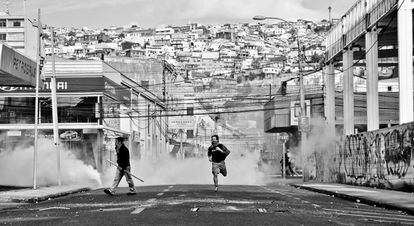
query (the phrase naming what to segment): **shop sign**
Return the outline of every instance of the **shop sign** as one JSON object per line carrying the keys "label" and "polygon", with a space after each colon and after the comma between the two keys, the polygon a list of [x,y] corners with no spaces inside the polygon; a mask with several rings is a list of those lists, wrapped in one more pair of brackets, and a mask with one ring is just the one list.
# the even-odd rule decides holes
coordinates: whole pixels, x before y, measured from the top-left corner
{"label": "shop sign", "polygon": [[7,131],[7,136],[12,137],[18,137],[22,136],[22,131],[18,131],[20,130],[16,131],[10,130],[11,131]]}
{"label": "shop sign", "polygon": [[[56,89],[58,93],[67,92],[103,92],[103,79],[100,77],[89,77],[85,78],[56,78]],[[0,93],[35,93],[35,87],[10,86],[0,86]],[[47,77],[39,91],[44,93],[47,92],[51,92],[50,78]]]}
{"label": "shop sign", "polygon": [[171,117],[169,120],[169,125],[168,123],[169,129],[177,129],[190,130],[194,129],[195,125],[195,121],[194,116],[184,116],[182,117]]}
{"label": "shop sign", "polygon": [[[290,108],[291,114],[291,125],[294,125],[299,126],[300,122],[300,110],[301,112],[300,105],[300,101],[292,101],[291,104]],[[309,118],[310,118],[310,112],[311,114],[310,107],[310,100],[305,100],[305,116]]]}
{"label": "shop sign", "polygon": [[67,130],[62,133],[59,134],[61,141],[80,141],[82,139],[81,136],[81,132],[78,130]]}
{"label": "shop sign", "polygon": [[30,85],[34,86],[36,75],[36,69],[37,67],[36,62],[10,47],[2,44],[0,46],[1,53],[0,70],[7,75],[4,76],[9,76],[21,81],[22,82],[16,82],[19,84]]}

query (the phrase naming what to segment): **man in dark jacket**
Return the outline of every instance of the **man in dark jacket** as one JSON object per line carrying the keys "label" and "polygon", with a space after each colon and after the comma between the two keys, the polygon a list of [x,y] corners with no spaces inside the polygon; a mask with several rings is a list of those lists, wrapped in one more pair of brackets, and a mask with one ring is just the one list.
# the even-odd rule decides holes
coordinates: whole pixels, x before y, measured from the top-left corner
{"label": "man in dark jacket", "polygon": [[118,137],[115,141],[115,146],[117,157],[117,163],[119,167],[120,168],[117,168],[116,174],[112,185],[109,189],[105,189],[104,191],[105,193],[110,195],[114,195],[119,184],[119,183],[124,175],[129,186],[129,191],[126,195],[135,195],[136,193],[134,185],[132,178],[130,174],[130,161],[129,152],[128,148],[124,145],[124,138],[122,137]]}
{"label": "man in dark jacket", "polygon": [[212,144],[208,149],[208,157],[210,162],[212,162],[212,167],[213,179],[215,187],[215,192],[219,191],[218,190],[218,174],[222,174],[223,176],[227,176],[227,172],[225,162],[226,157],[230,154],[230,152],[223,144],[219,143],[219,139],[218,135],[214,135],[210,138],[212,139]]}

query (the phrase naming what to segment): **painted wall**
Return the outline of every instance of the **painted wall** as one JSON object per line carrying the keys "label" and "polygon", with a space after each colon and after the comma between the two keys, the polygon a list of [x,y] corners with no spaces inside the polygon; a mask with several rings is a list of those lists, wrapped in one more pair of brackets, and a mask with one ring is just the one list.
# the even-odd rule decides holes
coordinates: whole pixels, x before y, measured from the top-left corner
{"label": "painted wall", "polygon": [[398,190],[411,191],[414,187],[413,148],[414,140],[414,122],[393,127],[369,132],[346,136],[340,143],[342,145],[339,149],[338,158],[335,159],[337,181],[341,183],[354,184],[382,188],[386,188]]}

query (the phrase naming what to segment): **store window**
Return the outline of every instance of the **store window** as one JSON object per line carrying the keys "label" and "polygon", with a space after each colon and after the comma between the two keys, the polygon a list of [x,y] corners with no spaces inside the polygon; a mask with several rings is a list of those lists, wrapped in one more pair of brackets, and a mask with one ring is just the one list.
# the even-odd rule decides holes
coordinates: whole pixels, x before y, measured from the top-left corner
{"label": "store window", "polygon": [[0,124],[34,124],[35,106],[35,97],[0,97]]}
{"label": "store window", "polygon": [[[95,112],[97,100],[96,96],[91,97],[58,97],[58,119],[59,123],[90,123],[97,122],[97,120]],[[41,123],[52,123],[52,102],[50,97],[46,98],[41,98],[39,102],[41,111]]]}

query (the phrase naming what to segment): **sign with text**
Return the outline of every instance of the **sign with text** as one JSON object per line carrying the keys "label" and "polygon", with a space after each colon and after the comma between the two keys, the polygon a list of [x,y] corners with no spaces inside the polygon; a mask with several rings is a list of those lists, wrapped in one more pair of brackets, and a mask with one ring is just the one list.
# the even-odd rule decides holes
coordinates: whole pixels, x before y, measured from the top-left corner
{"label": "sign with text", "polygon": [[[300,101],[291,101],[290,112],[291,110],[291,125],[297,125],[298,127],[299,123],[300,111],[301,111],[300,106]],[[310,118],[310,100],[305,100],[305,116],[309,118]]]}
{"label": "sign with text", "polygon": [[36,70],[37,66],[35,61],[29,58],[21,53],[6,45],[0,43],[0,74],[2,74],[0,77],[0,84],[5,85],[14,85],[31,86],[35,86],[36,79]]}
{"label": "sign with text", "polygon": [[[102,77],[97,77],[75,78],[61,78],[57,77],[56,80],[56,88],[58,93],[75,92],[103,92],[104,88],[104,81]],[[0,93],[34,93],[36,88],[31,87],[9,86],[0,86]],[[50,78],[46,78],[43,84],[43,87],[39,89],[39,91],[45,93],[45,92],[50,93],[51,91]]]}
{"label": "sign with text", "polygon": [[194,116],[184,116],[180,117],[173,117],[169,118],[169,129],[177,129],[190,130],[194,129],[195,124],[195,120]]}

